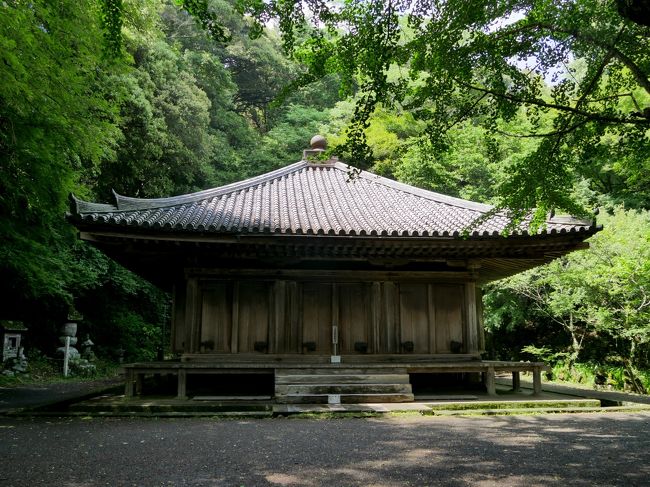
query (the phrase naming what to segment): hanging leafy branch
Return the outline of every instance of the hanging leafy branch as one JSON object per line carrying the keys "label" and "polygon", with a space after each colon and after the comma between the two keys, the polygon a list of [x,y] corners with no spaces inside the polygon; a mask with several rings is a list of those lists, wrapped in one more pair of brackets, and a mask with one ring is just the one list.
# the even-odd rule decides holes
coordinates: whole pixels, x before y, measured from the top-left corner
{"label": "hanging leafy branch", "polygon": [[633,14],[645,0],[610,2],[599,0],[576,0],[565,2],[531,2],[523,0],[352,0],[339,4],[308,0],[302,2],[239,0],[240,11],[257,19],[260,24],[277,17],[287,48],[308,65],[308,82],[322,73],[337,73],[345,90],[356,93],[357,103],[343,149],[356,165],[369,161],[366,134],[369,118],[379,103],[405,109],[428,124],[427,150],[436,154],[448,149],[448,130],[468,120],[486,127],[490,138],[499,132],[499,121],[509,121],[523,111],[532,123],[532,130],[515,135],[541,139],[535,154],[511,168],[511,178],[500,188],[501,206],[510,208],[515,219],[537,207],[537,223],[554,207],[577,213],[585,211],[566,196],[574,181],[575,168],[590,157],[589,153],[605,135],[620,140],[620,149],[637,162],[639,172],[650,154],[648,135],[650,128],[650,29]]}

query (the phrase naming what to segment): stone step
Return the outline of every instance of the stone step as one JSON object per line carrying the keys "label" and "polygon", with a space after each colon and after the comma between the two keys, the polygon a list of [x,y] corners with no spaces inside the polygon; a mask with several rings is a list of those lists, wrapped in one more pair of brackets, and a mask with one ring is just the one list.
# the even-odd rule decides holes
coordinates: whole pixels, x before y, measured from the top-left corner
{"label": "stone step", "polygon": [[389,368],[373,367],[349,367],[337,365],[329,366],[315,366],[307,368],[276,369],[276,378],[280,377],[306,375],[390,375],[398,375],[407,374],[407,369],[401,367],[397,368],[387,367]]}
{"label": "stone step", "polygon": [[369,384],[373,383],[386,384],[410,384],[409,374],[310,374],[302,374],[288,375],[276,374],[275,384],[314,384],[325,383],[329,384],[333,382],[341,384]]}
{"label": "stone step", "polygon": [[90,401],[74,404],[68,407],[67,411],[73,413],[81,412],[89,414],[106,413],[149,413],[153,414],[177,412],[194,413],[214,413],[238,411],[244,412],[267,411],[272,410],[272,406],[269,401],[230,401],[226,400],[214,401],[203,401],[171,400],[167,402],[160,400],[138,400],[128,401],[116,400],[114,401]]}
{"label": "stone step", "polygon": [[601,408],[601,400],[587,399],[536,399],[533,398],[524,400],[489,400],[442,402],[430,403],[426,406],[430,411],[445,410],[467,410],[478,409],[491,410],[495,409],[558,408]]}
{"label": "stone step", "polygon": [[371,394],[404,393],[409,394],[413,392],[410,384],[380,384],[376,383],[366,384],[338,384],[298,384],[276,385],[275,392],[276,396],[298,394],[306,395],[323,394]]}
{"label": "stone step", "polygon": [[[413,394],[407,393],[379,393],[375,394],[368,393],[364,394],[340,394],[340,400],[342,404],[369,403],[389,403],[412,402],[414,398]],[[288,394],[286,395],[276,396],[276,400],[280,403],[291,404],[328,404],[329,394]]]}

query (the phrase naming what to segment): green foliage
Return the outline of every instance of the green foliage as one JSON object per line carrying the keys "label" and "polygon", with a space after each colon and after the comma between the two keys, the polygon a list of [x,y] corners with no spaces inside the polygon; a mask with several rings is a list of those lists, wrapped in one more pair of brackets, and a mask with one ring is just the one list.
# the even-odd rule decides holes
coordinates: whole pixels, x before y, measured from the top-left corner
{"label": "green foliage", "polygon": [[550,373],[550,379],[561,382],[576,384],[597,388],[611,389],[646,394],[650,387],[650,374],[647,370],[645,371],[634,370],[629,367],[598,364],[592,363],[580,363],[568,364],[563,362],[559,362],[554,365]]}
{"label": "green foliage", "polygon": [[231,37],[222,25],[221,20],[218,13],[209,8],[209,4],[208,0],[175,0],[175,3],[185,10],[196,19],[197,23],[206,31],[210,34],[211,38],[218,42],[224,42],[229,41]]}
{"label": "green foliage", "polygon": [[84,171],[94,171],[101,159],[112,155],[120,132],[115,123],[117,119],[117,101],[111,89],[109,70],[120,71],[124,66],[117,63],[108,64],[102,55],[103,38],[97,11],[92,7],[72,1],[55,2],[5,2],[0,5],[0,185],[0,230],[3,236],[0,251],[0,267],[3,277],[0,287],[6,300],[2,311],[7,316],[23,317],[28,323],[36,323],[35,334],[41,327],[47,336],[55,335],[55,323],[63,318],[73,299],[72,285],[75,277],[71,272],[68,250],[74,241],[74,234],[62,219],[68,192],[74,190],[85,193],[78,185]]}
{"label": "green foliage", "polygon": [[[3,317],[25,320],[30,330],[26,345],[30,355],[35,348],[52,354],[58,342],[59,328],[73,305],[84,315],[79,334],[92,336],[99,355],[116,360],[123,350],[126,360],[150,360],[162,353],[169,334],[169,296],[124,269],[99,252],[76,239],[74,229],[63,220],[66,199],[71,190],[88,199],[110,200],[112,188],[129,196],[156,197],[187,192],[241,179],[298,160],[306,143],[326,117],[333,84],[316,109],[308,106],[309,90],[291,93],[292,105],[267,106],[299,68],[284,56],[273,33],[250,40],[250,26],[227,1],[177,2],[182,8],[159,0],[76,2],[59,2],[0,2],[0,228],[2,235],[0,266],[2,273]],[[233,36],[229,46],[213,41],[219,27],[215,20],[229,24],[223,33]],[[197,27],[194,17],[211,29],[208,36]]]}
{"label": "green foliage", "polygon": [[[585,363],[606,364],[613,383],[621,384],[650,366],[648,212],[621,209],[650,207],[650,147],[648,136],[648,29],[621,19],[611,5],[589,0],[556,3],[451,1],[440,4],[414,3],[407,14],[404,3],[347,1],[333,10],[314,2],[108,0],[37,2],[6,1],[0,4],[0,261],[5,317],[23,319],[30,326],[29,347],[51,352],[57,343],[58,328],[72,305],[84,314],[79,335],[90,334],[100,355],[116,359],[122,349],[127,360],[152,360],[168,340],[169,297],[75,238],[74,231],[62,218],[70,190],[90,199],[109,200],[111,188],[130,196],[167,196],[235,181],[297,161],[311,136],[324,131],[334,152],[355,165],[364,164],[378,173],[435,191],[510,207],[516,219],[535,206],[539,218],[555,207],[575,212],[596,205],[612,212],[600,218],[606,229],[592,238],[590,251],[574,253],[547,266],[491,286],[485,296],[487,326],[495,358],[542,358],[573,370]],[[281,33],[262,27],[279,16]],[[282,47],[294,53],[294,61],[283,55]]]}
{"label": "green foliage", "polygon": [[619,361],[629,368],[646,369],[650,364],[650,263],[650,213],[646,211],[627,211],[617,208],[612,215],[602,215],[603,230],[590,239],[590,249],[568,255],[549,264],[491,285],[485,299],[488,329],[494,336],[520,329],[529,329],[528,338],[537,348],[525,348],[528,353],[547,353],[547,359],[565,354],[568,365],[588,359],[600,363],[611,363]]}
{"label": "green foliage", "polygon": [[213,177],[210,161],[217,144],[217,138],[210,132],[210,101],[193,76],[185,59],[162,40],[135,39],[126,49],[132,50],[136,69],[119,79],[130,96],[121,103],[121,118],[119,126],[123,135],[116,151],[116,157],[103,161],[95,183],[100,195],[108,198],[112,188],[124,194],[143,197],[154,197],[182,192],[189,192],[206,186]]}
{"label": "green foliage", "polygon": [[[311,1],[292,3],[277,1],[239,0],[240,10],[251,15],[262,24],[277,17],[287,50],[293,49],[308,66],[307,82],[329,72],[337,74],[345,92],[359,91],[343,149],[356,164],[372,165],[373,155],[367,144],[370,135],[368,129],[375,107],[380,104],[406,110],[427,123],[427,145],[436,156],[448,150],[453,129],[464,122],[480,123],[489,139],[500,133],[499,123],[512,121],[523,109],[531,127],[519,136],[538,139],[535,149],[512,165],[498,193],[500,206],[508,207],[516,220],[534,209],[533,227],[541,223],[548,212],[556,207],[576,214],[585,211],[570,195],[576,177],[585,163],[598,171],[604,166],[596,155],[611,139],[625,166],[627,181],[645,180],[643,169],[648,161],[650,118],[649,45],[648,27],[621,16],[613,2],[586,0],[547,2],[464,0],[425,2],[350,1],[335,6]],[[312,31],[303,28],[306,23],[314,26]]]}
{"label": "green foliage", "polygon": [[563,360],[567,358],[567,352],[554,352],[551,348],[547,347],[537,347],[533,345],[529,345],[522,348],[522,352],[528,354],[532,355],[536,360],[541,361],[548,363],[554,364]]}
{"label": "green foliage", "polygon": [[104,31],[105,50],[109,55],[117,58],[121,54],[122,48],[121,40],[123,21],[123,14],[122,12],[123,4],[122,0],[101,0],[101,20]]}

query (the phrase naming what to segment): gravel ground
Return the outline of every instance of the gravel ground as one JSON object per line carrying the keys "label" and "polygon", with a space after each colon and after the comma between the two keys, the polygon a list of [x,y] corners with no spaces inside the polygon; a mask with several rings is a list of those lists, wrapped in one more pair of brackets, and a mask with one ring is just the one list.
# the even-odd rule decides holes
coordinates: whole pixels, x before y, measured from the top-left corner
{"label": "gravel ground", "polygon": [[5,486],[243,486],[392,486],[413,485],[531,486],[535,485],[620,486],[650,485],[650,413],[602,414],[445,418],[408,416],[379,419],[275,419],[257,420],[70,418],[18,418],[0,417],[0,485]]}
{"label": "gravel ground", "polygon": [[119,386],[125,382],[120,378],[111,378],[89,381],[77,382],[73,381],[67,382],[40,384],[30,384],[7,387],[0,387],[0,413],[21,408],[38,406],[63,400],[75,398],[94,391],[109,387]]}

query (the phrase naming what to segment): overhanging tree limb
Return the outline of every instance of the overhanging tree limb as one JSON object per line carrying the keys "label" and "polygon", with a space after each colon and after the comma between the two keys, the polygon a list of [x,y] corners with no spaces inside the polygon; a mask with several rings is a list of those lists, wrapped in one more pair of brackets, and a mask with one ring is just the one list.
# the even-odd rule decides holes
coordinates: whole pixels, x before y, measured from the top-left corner
{"label": "overhanging tree limb", "polygon": [[[564,29],[560,27],[545,23],[531,23],[512,29],[504,29],[493,37],[497,38],[514,35],[529,30],[545,30],[570,36],[576,39],[586,41],[595,46],[608,50],[617,59],[630,70],[637,82],[644,90],[650,94],[650,80],[648,76],[631,57],[623,52],[613,44],[575,29]],[[619,35],[623,32],[622,28]]]}
{"label": "overhanging tree limb", "polygon": [[595,121],[618,124],[639,124],[650,125],[650,118],[645,117],[633,118],[624,118],[603,114],[586,111],[575,107],[547,102],[540,99],[535,99],[523,98],[507,93],[499,92],[495,90],[478,86],[455,79],[456,83],[466,88],[521,104],[530,105],[553,109],[582,116],[591,120]]}

